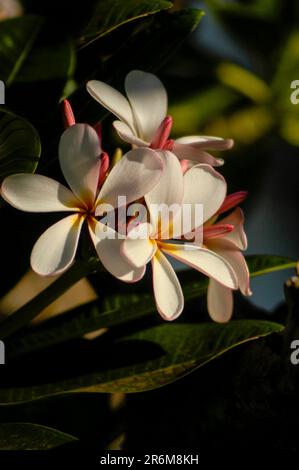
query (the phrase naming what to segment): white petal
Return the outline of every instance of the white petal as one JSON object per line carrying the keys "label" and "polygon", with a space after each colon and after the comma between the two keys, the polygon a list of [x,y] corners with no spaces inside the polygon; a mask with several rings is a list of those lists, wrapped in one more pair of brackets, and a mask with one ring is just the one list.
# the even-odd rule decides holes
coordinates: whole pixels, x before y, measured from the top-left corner
{"label": "white petal", "polygon": [[202,164],[194,166],[184,174],[184,191],[183,204],[189,204],[193,205],[198,204],[203,204],[203,222],[206,221],[215,214],[222,204],[225,198],[227,188],[226,183],[222,175],[215,171],[211,166]]}
{"label": "white petal", "polygon": [[237,277],[239,287],[241,291],[244,295],[249,296],[252,294],[250,287],[250,276],[246,261],[243,255],[239,249],[235,247],[235,245],[228,240],[224,238],[220,238],[214,240],[208,241],[208,247],[213,250],[217,253],[223,258],[227,260],[232,267]]}
{"label": "white petal", "polygon": [[176,141],[173,146],[172,150],[175,155],[181,160],[190,160],[195,161],[199,163],[206,164],[213,166],[220,166],[224,164],[224,160],[219,158],[214,157],[207,152],[199,148],[193,147],[192,145],[179,143]]}
{"label": "white petal", "polygon": [[121,121],[115,121],[114,120],[113,125],[121,139],[131,144],[132,145],[139,147],[145,147],[149,146],[149,142],[147,142],[135,136],[128,125]]}
{"label": "white petal", "polygon": [[119,92],[115,89],[109,85],[103,82],[95,80],[92,80],[87,83],[87,90],[93,98],[97,101],[104,107],[126,124],[130,127],[133,132],[135,131],[134,120],[132,110],[129,101]]}
{"label": "white petal", "polygon": [[76,124],[66,129],[62,135],[59,146],[59,158],[62,171],[69,185],[78,198],[87,205],[93,204],[97,191],[101,164],[100,157],[102,150],[97,132],[90,126],[86,124]]}
{"label": "white petal", "polygon": [[228,322],[232,316],[233,310],[233,297],[232,290],[224,286],[213,279],[210,279],[208,288],[207,299],[208,311],[210,316],[215,322],[224,323]]}
{"label": "white petal", "polygon": [[137,70],[133,70],[127,76],[125,82],[125,89],[133,110],[134,116],[138,126],[139,130],[138,136],[150,142],[155,132],[165,117],[167,112],[167,93],[162,83],[155,75]]}
{"label": "white petal", "polygon": [[116,208],[121,205],[118,200],[118,196],[126,197],[126,204],[136,200],[142,197],[153,189],[161,177],[163,166],[162,158],[153,150],[146,148],[138,148],[130,151],[123,156],[117,164],[113,167],[100,191],[98,198],[98,204],[109,204]]}
{"label": "white petal", "polygon": [[225,239],[231,242],[238,248],[242,250],[247,250],[247,239],[246,234],[244,230],[244,215],[242,210],[238,206],[233,212],[219,222],[222,224],[225,223],[233,225],[234,227],[233,231],[225,235]]}
{"label": "white petal", "polygon": [[82,204],[73,194],[70,190],[53,179],[37,174],[22,174],[9,175],[2,183],[1,192],[2,197],[10,204],[17,209],[28,212],[45,212],[68,211],[79,211]]}
{"label": "white petal", "polygon": [[81,228],[84,221],[84,217],[76,213],[65,218],[53,225],[43,233],[34,245],[31,255],[31,267],[36,273],[43,276],[47,276],[59,274],[67,270],[74,260],[78,244]]}
{"label": "white petal", "polygon": [[[102,223],[96,221],[92,224],[89,224],[89,232],[100,260],[107,271],[117,278],[124,282],[131,283],[139,281],[144,275],[146,267],[144,266],[140,268],[135,268],[125,259],[121,253],[121,246],[124,240],[117,238],[117,234],[113,229],[105,227]],[[104,232],[109,233],[111,238],[104,238]]]}
{"label": "white petal", "polygon": [[[161,232],[166,232],[168,229],[167,217],[170,224],[173,216],[173,215],[180,210],[183,197],[183,175],[179,161],[173,153],[169,151],[160,151],[158,152],[162,159],[164,169],[161,177],[157,185],[147,194],[145,198],[151,217],[151,222],[155,233],[158,229],[159,218],[161,218],[161,223],[165,225]],[[167,209],[173,207],[173,212],[169,213]],[[159,205],[161,210],[159,212]]]}
{"label": "white petal", "polygon": [[160,247],[165,252],[176,259],[203,273],[209,277],[213,278],[222,284],[232,289],[238,289],[238,282],[234,270],[228,261],[217,253],[205,248],[200,248],[193,245],[180,245],[161,243]]}
{"label": "white petal", "polygon": [[175,142],[183,144],[190,144],[197,148],[201,148],[207,150],[226,150],[231,149],[234,143],[232,139],[224,139],[219,137],[211,136],[200,136],[194,135],[192,136],[186,136],[178,139],[177,138]]}
{"label": "white petal", "polygon": [[170,321],[175,320],[182,312],[184,305],[184,299],[182,290],[175,272],[170,263],[160,250],[158,250],[152,259],[153,281],[154,295],[158,311],[163,319]]}
{"label": "white petal", "polygon": [[135,267],[141,267],[147,264],[151,260],[155,253],[157,248],[156,242],[150,239],[149,237],[151,233],[151,228],[150,224],[144,223],[139,225],[130,231],[127,238],[122,245],[122,254],[128,261],[131,264]]}

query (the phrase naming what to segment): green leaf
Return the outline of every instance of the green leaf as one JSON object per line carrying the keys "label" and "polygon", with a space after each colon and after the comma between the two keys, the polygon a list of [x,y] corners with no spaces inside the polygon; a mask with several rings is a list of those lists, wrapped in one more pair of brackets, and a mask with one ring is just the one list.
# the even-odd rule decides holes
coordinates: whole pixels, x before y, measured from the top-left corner
{"label": "green leaf", "polygon": [[[63,394],[70,391],[75,392],[102,392],[106,393],[119,392],[127,393],[144,391],[160,387],[170,383],[182,377],[223,354],[229,350],[241,344],[274,333],[283,331],[283,326],[272,322],[253,320],[232,321],[224,325],[213,323],[191,324],[165,323],[115,339],[110,342],[103,340],[103,336],[95,340],[76,344],[72,347],[68,347],[64,354],[58,353],[57,359],[52,354],[48,363],[43,363],[46,373],[44,379],[39,365],[38,370],[30,370],[35,383],[30,386],[21,386],[14,372],[14,382],[18,384],[13,388],[1,388],[0,393],[0,403],[5,404],[29,401],[48,396]],[[51,373],[51,364],[59,359],[59,377],[64,376],[64,380],[56,381]],[[49,376],[53,383],[44,383],[44,380],[49,381]],[[28,384],[28,375],[26,371],[26,381]]]}
{"label": "green leaf", "polygon": [[75,437],[64,433],[55,429],[35,424],[27,423],[0,423],[0,450],[46,450],[54,448],[70,442],[79,440]]}
{"label": "green leaf", "polygon": [[[69,340],[77,338],[87,333],[103,328],[115,327],[133,320],[151,315],[155,317],[157,312],[150,284],[145,292],[132,292],[133,286],[126,289],[124,293],[114,293],[106,294],[102,303],[95,301],[88,303],[42,325],[14,337],[6,342],[6,351],[8,359],[37,350],[62,343]],[[252,277],[294,267],[297,263],[287,258],[268,255],[247,256],[248,266]],[[187,270],[178,273],[180,281],[183,287],[185,301],[187,302],[206,294],[209,279],[202,277],[197,271]]]}
{"label": "green leaf", "polygon": [[[94,61],[95,56],[102,56],[102,45],[94,42],[91,58],[89,50],[92,46],[81,51],[81,60],[83,55],[88,63],[92,62],[89,76],[106,82],[117,89],[122,90],[125,75],[134,68],[154,72],[162,68],[198,24],[203,15],[202,10],[192,9],[171,12],[163,11],[145,18],[127,33],[122,41],[116,40],[117,48],[101,60]],[[107,112],[92,98],[86,98],[86,89],[85,84],[70,97],[72,104],[77,111],[77,116],[80,121],[96,122],[105,118]],[[86,67],[86,61],[82,62]],[[80,61],[77,66],[80,68]]]}
{"label": "green leaf", "polygon": [[39,31],[43,23],[43,19],[41,17],[28,15],[4,21],[0,23],[0,76],[7,86],[10,85],[15,78],[29,53]]}
{"label": "green leaf", "polygon": [[56,48],[54,44],[34,47],[16,79],[16,83],[23,83],[61,79],[67,79],[72,77],[75,69],[75,61],[76,57],[73,43],[70,40],[60,41]]}
{"label": "green leaf", "polygon": [[[103,302],[98,301],[94,301],[79,307],[67,313],[40,326],[16,336],[6,342],[6,354],[9,359],[23,354],[67,341],[71,339],[77,338],[87,333],[103,328],[108,328],[115,327],[133,320],[151,315],[156,316],[157,312],[151,285],[149,285],[145,292],[135,292],[131,293],[132,288],[127,290],[123,293],[117,293],[113,292],[105,295]],[[206,293],[208,283],[206,278],[201,277],[200,274],[194,271],[188,270],[179,274],[180,280],[184,288],[185,301],[189,301]],[[110,278],[105,280],[109,282]],[[196,281],[194,274],[196,274]]]}
{"label": "green leaf", "polygon": [[162,0],[126,0],[125,2],[122,0],[106,0],[97,2],[94,12],[90,21],[84,30],[79,41],[81,45],[86,45],[110,33],[119,27],[138,19],[157,13],[157,12],[171,8],[173,5],[171,2]]}
{"label": "green leaf", "polygon": [[251,255],[246,257],[247,262],[251,276],[254,277],[282,270],[296,268],[296,261],[289,258],[273,255]]}
{"label": "green leaf", "polygon": [[0,181],[10,174],[24,172],[30,173],[35,171],[41,152],[41,146],[39,137],[36,130],[34,128],[28,121],[6,110],[0,110],[0,146],[1,150],[0,157]]}

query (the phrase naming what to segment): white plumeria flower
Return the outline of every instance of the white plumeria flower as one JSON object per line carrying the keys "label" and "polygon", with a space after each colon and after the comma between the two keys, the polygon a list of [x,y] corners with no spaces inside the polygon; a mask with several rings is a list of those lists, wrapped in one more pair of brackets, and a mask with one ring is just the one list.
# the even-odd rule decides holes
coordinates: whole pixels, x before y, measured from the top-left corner
{"label": "white plumeria flower", "polygon": [[153,74],[133,69],[127,76],[125,80],[125,89],[127,98],[109,85],[100,81],[94,80],[87,82],[87,89],[91,96],[120,120],[112,123],[121,138],[135,147],[148,147],[159,150],[167,150],[173,152],[181,161],[190,160],[200,163],[205,163],[215,166],[223,165],[223,160],[214,158],[208,151],[213,150],[228,150],[234,145],[232,140],[209,136],[187,136],[174,141],[169,139],[172,123],[172,117],[167,115],[167,108],[168,104],[167,93],[161,81]]}
{"label": "white plumeria flower", "polygon": [[[244,214],[238,206],[234,211],[220,221],[213,224],[208,221],[203,230],[203,237],[204,245],[228,261],[234,270],[237,278],[239,288],[243,295],[248,296],[252,295],[250,287],[250,277],[248,268],[244,257],[242,251],[247,249],[247,238],[244,229]],[[213,320],[221,323],[229,321],[233,312],[233,297],[232,290],[228,287],[211,278],[209,282],[208,293],[208,310],[210,315]],[[234,207],[246,197],[245,192],[239,192],[227,197],[219,213],[225,212],[230,208]]]}
{"label": "white plumeria flower", "polygon": [[75,124],[68,128],[61,137],[59,147],[59,161],[64,176],[71,189],[50,178],[37,174],[17,174],[6,177],[2,185],[1,192],[4,199],[11,205],[20,210],[30,212],[68,212],[72,213],[53,225],[41,235],[34,246],[31,256],[31,267],[37,273],[44,276],[60,274],[69,268],[74,261],[83,222],[87,221],[90,234],[99,257],[105,267],[116,277],[127,282],[135,282],[143,276],[145,270],[141,268],[135,269],[118,255],[122,239],[105,237],[105,233],[114,231],[95,219],[102,204],[117,207],[119,195],[125,196],[128,203],[142,197],[156,185],[161,176],[163,165],[161,159],[152,149],[140,149],[128,152],[112,169],[105,179],[101,173],[104,166],[107,170],[106,161],[102,162],[102,148],[96,131],[88,124]]}
{"label": "white plumeria flower", "polygon": [[[129,231],[128,237],[123,241],[122,254],[136,269],[145,266],[150,260],[152,264],[154,293],[158,311],[165,320],[175,320],[183,310],[184,302],[182,290],[176,274],[165,254],[170,256],[203,273],[229,289],[238,289],[238,281],[233,268],[227,260],[215,252],[204,246],[199,246],[184,244],[172,243],[168,240],[173,237],[173,229],[182,209],[186,203],[192,208],[200,202],[203,206],[203,223],[208,220],[216,213],[223,203],[226,193],[226,184],[224,178],[209,165],[203,164],[194,166],[183,175],[178,160],[171,158],[171,171],[164,172],[160,181],[150,193],[145,196],[146,202],[149,209],[149,221],[141,223]],[[170,227],[166,230],[161,231],[161,224],[156,211],[150,209],[164,203],[169,207],[178,202],[181,206],[170,222]],[[185,233],[175,233],[175,238]],[[192,223],[196,219],[192,217]],[[147,233],[148,237],[143,236]]]}

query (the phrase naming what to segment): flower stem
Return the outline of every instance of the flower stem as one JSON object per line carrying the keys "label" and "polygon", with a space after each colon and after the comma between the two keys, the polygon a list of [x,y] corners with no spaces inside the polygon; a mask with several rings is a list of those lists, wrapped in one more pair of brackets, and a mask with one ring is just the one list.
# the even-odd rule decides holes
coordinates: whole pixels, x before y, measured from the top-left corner
{"label": "flower stem", "polygon": [[34,318],[45,308],[52,303],[78,281],[92,272],[91,266],[87,263],[80,261],[76,261],[71,268],[35,297],[20,308],[14,313],[10,315],[0,323],[0,339],[4,339],[29,323]]}

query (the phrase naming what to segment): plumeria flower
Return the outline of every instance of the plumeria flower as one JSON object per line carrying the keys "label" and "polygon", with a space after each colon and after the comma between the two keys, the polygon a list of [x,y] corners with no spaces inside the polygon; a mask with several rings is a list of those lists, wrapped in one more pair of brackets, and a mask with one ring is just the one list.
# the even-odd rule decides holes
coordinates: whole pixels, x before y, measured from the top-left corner
{"label": "plumeria flower", "polygon": [[208,151],[213,150],[227,150],[233,146],[233,140],[207,136],[189,136],[174,140],[169,139],[172,126],[172,117],[167,115],[167,108],[168,104],[167,93],[162,83],[155,75],[137,70],[129,72],[125,80],[125,89],[127,98],[109,85],[100,81],[94,80],[87,82],[87,89],[93,98],[118,118],[113,124],[120,137],[134,147],[148,147],[163,151],[170,151],[183,161],[188,160],[218,166],[223,164],[223,160],[214,158]]}
{"label": "plumeria flower", "polygon": [[[244,216],[242,211],[238,206],[232,212],[221,220],[215,222],[215,217],[207,221],[203,229],[203,242],[206,247],[219,255],[229,263],[234,270],[238,283],[239,288],[243,295],[250,296],[252,293],[250,289],[250,278],[248,268],[244,257],[241,250],[247,250],[247,238],[244,229]],[[214,321],[221,322],[227,322],[231,318],[233,311],[233,298],[232,289],[219,282],[215,279],[211,278],[209,282],[208,293],[208,310],[211,317]],[[219,215],[238,205],[246,196],[247,192],[238,192],[227,197],[217,214]]]}
{"label": "plumeria flower", "polygon": [[[226,193],[226,184],[224,178],[209,165],[201,164],[194,166],[183,175],[178,159],[171,159],[172,165],[172,173],[164,173],[160,181],[155,187],[145,198],[149,211],[149,218],[130,230],[122,245],[122,253],[125,258],[136,269],[141,268],[151,261],[152,266],[154,295],[158,311],[165,320],[175,320],[183,310],[184,302],[182,290],[176,274],[166,255],[170,256],[208,276],[220,285],[229,289],[238,289],[238,281],[234,269],[227,260],[215,251],[210,249],[206,245],[198,246],[190,244],[176,242],[172,239],[185,235],[182,224],[175,224],[180,219],[184,205],[193,208],[199,203],[203,204],[203,219],[199,223],[204,223],[217,213],[224,201]],[[168,227],[161,228],[161,222],[156,211],[152,209],[163,204],[169,207],[179,203],[179,208],[170,220]],[[191,211],[191,230],[196,228],[196,219]],[[177,227],[181,227],[181,233],[178,232]],[[167,185],[165,178],[170,178]]]}
{"label": "plumeria flower", "polygon": [[117,238],[113,229],[96,220],[95,216],[101,213],[101,207],[109,205],[114,208],[118,208],[118,195],[125,196],[128,203],[142,197],[156,185],[161,176],[163,165],[159,156],[152,149],[138,149],[127,153],[121,159],[107,174],[107,154],[103,153],[97,131],[87,124],[75,124],[69,109],[67,121],[68,127],[61,137],[59,147],[59,159],[62,172],[71,189],[50,178],[37,174],[15,174],[7,177],[2,184],[1,192],[4,199],[17,209],[29,212],[63,212],[70,213],[45,231],[35,243],[31,256],[31,267],[37,273],[44,276],[59,274],[67,270],[74,261],[83,222],[87,221],[90,235],[100,259],[105,267],[115,276],[127,282],[133,282],[141,278],[145,271],[141,268],[135,268],[117,255],[122,240]]}

